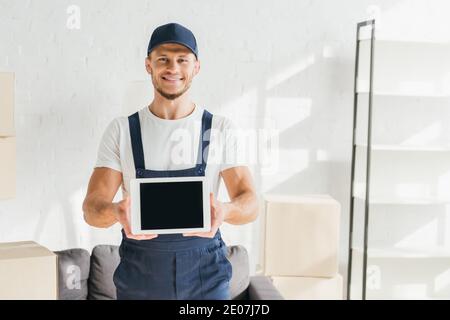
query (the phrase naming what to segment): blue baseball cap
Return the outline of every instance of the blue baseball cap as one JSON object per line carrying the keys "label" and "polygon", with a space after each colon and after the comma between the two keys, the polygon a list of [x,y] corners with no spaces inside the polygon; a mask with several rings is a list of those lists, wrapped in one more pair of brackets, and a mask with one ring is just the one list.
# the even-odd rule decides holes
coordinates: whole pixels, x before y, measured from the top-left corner
{"label": "blue baseball cap", "polygon": [[148,46],[147,55],[149,55],[153,49],[154,49],[159,45],[166,43],[176,43],[184,46],[191,50],[198,60],[198,50],[197,43],[195,37],[191,31],[185,27],[177,23],[167,23],[169,24],[162,25],[156,28],[153,32]]}

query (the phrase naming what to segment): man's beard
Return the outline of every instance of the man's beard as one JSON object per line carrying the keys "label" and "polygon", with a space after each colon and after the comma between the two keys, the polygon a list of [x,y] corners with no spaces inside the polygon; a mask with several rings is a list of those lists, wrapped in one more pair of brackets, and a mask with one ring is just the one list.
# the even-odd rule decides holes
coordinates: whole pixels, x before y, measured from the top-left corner
{"label": "man's beard", "polygon": [[157,85],[157,82],[153,78],[152,76],[152,80],[154,87],[159,94],[165,98],[169,100],[174,100],[181,96],[182,95],[190,88],[192,80],[192,77],[189,78],[187,83],[184,88],[180,91],[175,93],[170,93],[164,92],[162,88]]}

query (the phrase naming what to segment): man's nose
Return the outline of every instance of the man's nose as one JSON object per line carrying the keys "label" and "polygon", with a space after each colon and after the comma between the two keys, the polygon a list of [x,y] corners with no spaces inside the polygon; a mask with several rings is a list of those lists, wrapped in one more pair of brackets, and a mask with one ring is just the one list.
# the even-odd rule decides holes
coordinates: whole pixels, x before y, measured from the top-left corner
{"label": "man's nose", "polygon": [[169,60],[168,64],[167,69],[172,71],[176,71],[178,66],[176,60]]}

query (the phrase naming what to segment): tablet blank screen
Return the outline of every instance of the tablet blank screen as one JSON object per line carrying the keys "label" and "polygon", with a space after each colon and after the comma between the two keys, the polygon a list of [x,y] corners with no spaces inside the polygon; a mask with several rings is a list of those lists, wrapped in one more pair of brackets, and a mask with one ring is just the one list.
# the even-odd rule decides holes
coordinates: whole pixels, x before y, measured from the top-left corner
{"label": "tablet blank screen", "polygon": [[202,181],[188,181],[186,182],[171,182],[149,183],[140,183],[140,190],[141,220],[141,228],[145,230],[158,229],[191,228],[203,227],[203,204]]}

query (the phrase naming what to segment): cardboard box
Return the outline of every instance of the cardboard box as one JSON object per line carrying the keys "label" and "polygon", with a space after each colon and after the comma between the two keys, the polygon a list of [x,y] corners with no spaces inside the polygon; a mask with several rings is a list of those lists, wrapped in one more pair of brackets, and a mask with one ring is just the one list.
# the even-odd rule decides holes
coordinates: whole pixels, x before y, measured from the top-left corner
{"label": "cardboard box", "polygon": [[331,278],[307,277],[271,277],[274,285],[285,299],[292,300],[343,300],[343,278],[339,273],[335,277]]}
{"label": "cardboard box", "polygon": [[23,241],[21,242],[0,243],[0,300],[10,300],[14,299],[21,300],[37,300],[53,300],[58,298],[58,276],[57,255],[46,248],[32,241]]}
{"label": "cardboard box", "polygon": [[13,137],[4,138],[0,137],[0,199],[7,199],[15,197],[16,189],[16,139]]}
{"label": "cardboard box", "polygon": [[14,116],[14,82],[15,80],[14,73],[10,73],[0,72],[0,137],[13,136],[15,135]]}
{"label": "cardboard box", "polygon": [[340,222],[340,204],[330,196],[323,195],[287,196],[265,195],[265,234],[264,271],[265,275],[274,276],[328,277],[336,276],[338,269],[339,236]]}

